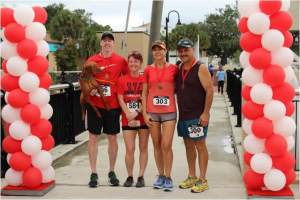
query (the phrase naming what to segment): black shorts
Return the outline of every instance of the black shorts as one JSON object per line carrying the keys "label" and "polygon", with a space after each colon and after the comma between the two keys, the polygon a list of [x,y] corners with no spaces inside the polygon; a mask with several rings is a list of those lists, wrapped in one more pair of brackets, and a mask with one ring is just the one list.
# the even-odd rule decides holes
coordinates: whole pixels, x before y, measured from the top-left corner
{"label": "black shorts", "polygon": [[147,125],[144,125],[137,127],[123,126],[122,129],[123,131],[130,130],[137,130],[144,129],[148,129],[148,126]]}
{"label": "black shorts", "polygon": [[120,132],[120,118],[121,110],[120,108],[114,109],[112,109],[108,111],[104,109],[100,108],[97,108],[101,114],[101,117],[99,118],[93,109],[90,105],[87,105],[87,128],[89,132],[93,134],[100,135],[102,131],[102,127],[103,129],[103,133],[112,135],[117,134]]}

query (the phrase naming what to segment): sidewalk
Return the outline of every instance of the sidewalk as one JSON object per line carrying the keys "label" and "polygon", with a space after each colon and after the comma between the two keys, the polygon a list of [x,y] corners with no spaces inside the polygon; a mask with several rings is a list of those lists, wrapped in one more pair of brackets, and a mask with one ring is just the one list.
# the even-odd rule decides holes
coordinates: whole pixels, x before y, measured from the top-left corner
{"label": "sidewalk", "polygon": [[[56,187],[43,197],[37,197],[38,199],[43,198],[79,198],[83,199],[98,198],[135,198],[139,199],[144,198],[151,198],[160,199],[164,198],[171,199],[197,199],[217,198],[224,199],[243,199],[247,198],[244,187],[237,154],[234,154],[232,131],[230,120],[231,113],[228,112],[225,102],[225,97],[215,93],[211,114],[211,118],[207,143],[209,151],[209,165],[207,175],[209,183],[210,189],[200,194],[194,194],[187,190],[182,190],[178,188],[178,184],[187,177],[187,166],[184,145],[181,139],[175,136],[173,146],[174,155],[173,170],[173,177],[175,187],[173,192],[166,192],[152,189],[152,184],[157,173],[153,153],[152,140],[149,141],[149,160],[145,175],[146,188],[137,188],[111,187],[107,185],[108,162],[107,149],[107,142],[105,137],[100,137],[98,161],[98,173],[100,177],[100,187],[91,189],[87,187],[90,173],[86,142],[86,134],[81,136],[81,141],[82,145],[70,154],[66,155],[63,160],[59,160],[55,165],[56,171]],[[127,176],[124,160],[125,149],[121,133],[118,138],[119,142],[119,153],[116,168],[116,172],[122,185]],[[138,165],[138,154],[136,154],[135,179],[136,180]],[[31,197],[22,197],[22,199],[35,199]],[[17,198],[15,197],[1,197],[5,199]],[[57,148],[65,148],[61,146]]]}

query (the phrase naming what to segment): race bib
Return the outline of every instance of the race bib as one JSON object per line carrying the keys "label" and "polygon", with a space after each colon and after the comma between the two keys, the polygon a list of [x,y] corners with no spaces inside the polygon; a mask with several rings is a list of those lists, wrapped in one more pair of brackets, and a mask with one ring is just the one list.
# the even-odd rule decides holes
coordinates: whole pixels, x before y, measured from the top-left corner
{"label": "race bib", "polygon": [[129,101],[131,102],[127,102],[127,108],[131,111],[139,110],[140,106],[140,103],[137,101]]}
{"label": "race bib", "polygon": [[140,120],[133,120],[129,122],[128,125],[130,127],[140,127],[141,125],[141,124]]}
{"label": "race bib", "polygon": [[153,105],[158,106],[169,106],[170,104],[170,100],[168,96],[155,96],[153,99]]}
{"label": "race bib", "polygon": [[192,138],[198,138],[202,136],[204,136],[204,128],[202,126],[198,125],[192,125],[188,126],[189,137]]}
{"label": "race bib", "polygon": [[111,89],[110,85],[100,85],[101,88],[103,92],[103,95],[106,96],[106,97],[111,96]]}

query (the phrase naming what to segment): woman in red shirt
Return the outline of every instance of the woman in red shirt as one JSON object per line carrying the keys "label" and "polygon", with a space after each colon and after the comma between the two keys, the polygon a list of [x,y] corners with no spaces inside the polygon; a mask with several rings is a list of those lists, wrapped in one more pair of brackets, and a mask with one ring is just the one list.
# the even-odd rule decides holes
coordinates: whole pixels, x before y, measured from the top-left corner
{"label": "woman in red shirt", "polygon": [[152,186],[157,189],[163,188],[166,191],[171,191],[173,187],[173,183],[171,177],[171,172],[173,160],[172,144],[173,138],[177,115],[175,101],[175,81],[175,77],[178,71],[177,65],[167,63],[165,58],[166,52],[166,45],[161,41],[156,41],[152,46],[152,51],[154,63],[146,67],[144,71],[143,98],[143,115],[146,123],[150,130],[154,148],[154,155],[159,174],[158,178]]}
{"label": "woman in red shirt", "polygon": [[143,76],[139,74],[143,60],[141,53],[134,51],[128,55],[128,61],[129,73],[126,75],[119,78],[118,85],[118,97],[119,103],[122,109],[122,124],[123,136],[126,148],[125,162],[128,174],[128,177],[123,185],[126,187],[131,187],[134,181],[133,180],[134,153],[135,149],[135,140],[137,133],[139,138],[140,160],[140,165],[139,176],[136,183],[136,187],[144,187],[145,185],[143,176],[147,164],[148,158],[148,143],[149,135],[148,128],[144,121],[142,114],[142,102],[141,98],[143,85]]}

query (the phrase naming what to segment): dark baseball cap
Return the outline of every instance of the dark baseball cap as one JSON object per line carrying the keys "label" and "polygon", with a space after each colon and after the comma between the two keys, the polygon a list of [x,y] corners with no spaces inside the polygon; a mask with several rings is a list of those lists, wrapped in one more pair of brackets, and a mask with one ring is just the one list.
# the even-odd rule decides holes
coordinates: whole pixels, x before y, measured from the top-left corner
{"label": "dark baseball cap", "polygon": [[102,40],[107,37],[113,40],[114,40],[114,37],[112,33],[110,32],[103,32],[101,36],[101,40]]}
{"label": "dark baseball cap", "polygon": [[187,38],[182,38],[184,39],[180,39],[177,43],[177,48],[184,47],[182,48],[187,48],[195,46],[194,45],[194,44],[191,40]]}

